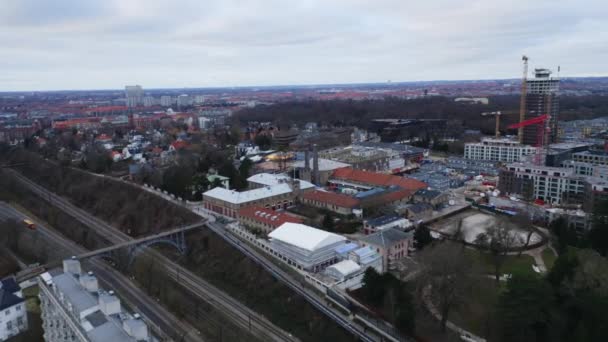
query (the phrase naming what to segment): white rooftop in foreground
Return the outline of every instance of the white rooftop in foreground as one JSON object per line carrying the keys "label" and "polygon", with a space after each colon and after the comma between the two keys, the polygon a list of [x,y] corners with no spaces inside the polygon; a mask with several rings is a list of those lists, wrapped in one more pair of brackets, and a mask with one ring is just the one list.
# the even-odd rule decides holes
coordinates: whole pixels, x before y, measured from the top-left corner
{"label": "white rooftop in foreground", "polygon": [[251,190],[240,192],[233,190],[229,190],[221,187],[217,187],[204,193],[204,196],[207,196],[225,201],[230,203],[237,204],[245,203],[261,199],[284,194],[291,193],[292,191],[291,187],[285,183],[269,186]]}
{"label": "white rooftop in foreground", "polygon": [[268,235],[271,239],[275,239],[294,246],[310,251],[314,251],[327,246],[340,242],[346,241],[345,237],[302,224],[292,223],[288,222],[283,224],[273,231]]}
{"label": "white rooftop in foreground", "polygon": [[[320,158],[318,159],[319,171],[328,171],[350,166],[350,164],[335,161],[328,159]],[[305,165],[304,161],[297,161],[294,163],[294,167],[301,168],[303,168]],[[313,158],[310,158],[309,162],[309,166],[312,170],[313,166]]]}
{"label": "white rooftop in foreground", "polygon": [[357,263],[351,260],[347,259],[328,267],[334,269],[345,277],[346,277],[354,273],[359,271],[361,268]]}
{"label": "white rooftop in foreground", "polygon": [[[250,176],[247,181],[268,186],[272,186],[280,184],[285,181],[289,181],[291,178],[285,174],[276,174],[264,173],[261,173]],[[305,189],[314,188],[314,185],[311,183],[303,180],[299,180],[300,184],[300,188],[304,190]]]}

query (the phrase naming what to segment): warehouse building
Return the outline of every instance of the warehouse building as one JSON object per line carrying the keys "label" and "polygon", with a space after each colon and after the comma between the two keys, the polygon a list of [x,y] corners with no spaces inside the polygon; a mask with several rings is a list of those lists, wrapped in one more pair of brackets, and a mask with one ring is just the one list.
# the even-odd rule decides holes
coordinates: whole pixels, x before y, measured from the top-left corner
{"label": "warehouse building", "polygon": [[299,269],[314,272],[318,272],[324,270],[325,268],[338,262],[336,248],[346,243],[346,239],[342,236],[301,224],[287,222],[282,225],[273,231],[268,235],[272,247],[286,263]]}

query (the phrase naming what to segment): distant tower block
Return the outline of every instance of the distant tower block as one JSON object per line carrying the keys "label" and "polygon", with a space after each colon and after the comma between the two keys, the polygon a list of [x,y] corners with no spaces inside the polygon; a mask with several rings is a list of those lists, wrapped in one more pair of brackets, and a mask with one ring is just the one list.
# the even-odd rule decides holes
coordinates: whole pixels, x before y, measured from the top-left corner
{"label": "distant tower block", "polygon": [[314,144],[313,147],[313,177],[312,177],[314,185],[319,185],[320,180],[319,179],[319,166],[318,155],[317,144]]}
{"label": "distant tower block", "polygon": [[[559,101],[559,78],[551,77],[551,71],[547,69],[535,69],[535,78],[526,80],[527,86],[525,110],[525,120],[529,120],[544,115],[548,115],[550,119],[547,123],[548,132],[545,144],[549,144],[556,143],[558,135]],[[544,130],[544,127],[537,125],[523,127],[523,143],[529,145],[535,145],[539,134],[538,130]]]}

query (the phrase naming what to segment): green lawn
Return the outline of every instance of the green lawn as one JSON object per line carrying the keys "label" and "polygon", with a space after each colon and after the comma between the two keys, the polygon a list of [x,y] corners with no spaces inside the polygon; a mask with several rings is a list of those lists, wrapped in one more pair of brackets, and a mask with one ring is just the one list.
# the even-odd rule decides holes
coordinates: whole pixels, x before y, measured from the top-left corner
{"label": "green lawn", "polygon": [[[508,274],[518,272],[533,272],[532,266],[534,263],[533,257],[525,254],[520,255],[522,256],[512,255],[506,256],[506,259],[501,269],[501,274]],[[492,262],[492,257],[489,253],[483,252],[470,248],[466,248],[465,252],[472,258],[479,261],[482,271],[489,274],[494,274],[494,266]]]}
{"label": "green lawn", "polygon": [[26,300],[26,305],[27,311],[31,312],[35,314],[40,314],[40,309],[38,301],[38,296],[39,290],[38,286],[33,286],[23,290],[23,295]]}
{"label": "green lawn", "polygon": [[552,267],[557,257],[554,253],[550,248],[545,248],[542,253],[542,257],[545,264],[548,270],[550,270]]}

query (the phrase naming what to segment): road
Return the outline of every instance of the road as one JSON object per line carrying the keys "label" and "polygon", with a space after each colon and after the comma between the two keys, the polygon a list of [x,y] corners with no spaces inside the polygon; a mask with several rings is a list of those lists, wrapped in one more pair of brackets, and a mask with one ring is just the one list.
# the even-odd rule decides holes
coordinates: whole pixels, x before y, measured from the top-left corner
{"label": "road", "polygon": [[[183,267],[155,250],[147,249],[147,254],[163,266],[165,273],[190,292],[213,306],[238,326],[264,341],[299,341],[295,337],[279,328],[268,320]],[[97,233],[109,242],[115,244],[127,242],[133,238],[83,210],[73,205],[67,200],[51,192],[12,169],[5,169],[29,189],[56,207],[60,209]]]}
{"label": "road", "polygon": [[[127,303],[143,317],[150,328],[156,335],[166,339],[181,340],[193,342],[203,341],[192,326],[178,319],[158,303],[142,291],[125,276],[98,259],[89,260],[90,268],[104,285],[105,289],[112,289],[118,293],[121,299]],[[82,254],[88,251],[60,234],[36,221],[36,231],[27,231],[33,234],[40,234],[45,239],[73,254]],[[26,216],[4,202],[0,202],[0,220],[14,219],[21,222]]]}

